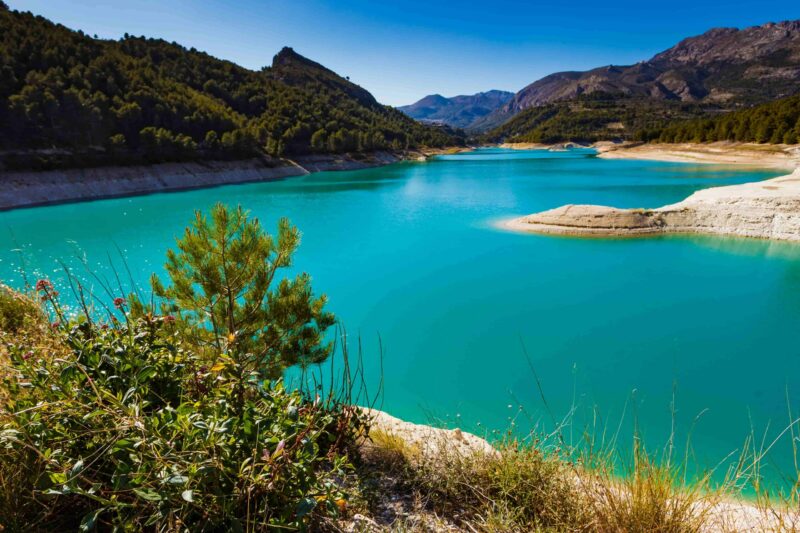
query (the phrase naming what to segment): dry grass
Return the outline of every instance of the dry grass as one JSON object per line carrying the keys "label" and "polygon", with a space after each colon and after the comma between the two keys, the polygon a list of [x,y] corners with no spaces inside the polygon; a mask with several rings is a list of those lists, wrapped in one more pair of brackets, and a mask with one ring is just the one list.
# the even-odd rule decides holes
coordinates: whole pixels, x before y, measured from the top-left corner
{"label": "dry grass", "polygon": [[617,476],[607,467],[581,473],[581,484],[593,509],[594,519],[599,530],[628,532],[645,531],[664,533],[690,533],[703,531],[710,521],[713,510],[725,492],[723,488],[711,489],[707,476],[691,483],[681,483],[681,469],[670,466],[669,461],[661,463],[639,450],[634,456],[633,463],[624,476]]}
{"label": "dry grass", "polygon": [[[40,304],[35,300],[0,284],[0,383],[10,377],[11,369],[8,359],[9,355],[9,346],[13,345],[29,347],[30,353],[45,354],[52,354],[64,353],[65,349],[50,327],[49,321]],[[3,413],[5,387],[0,386],[0,418]]]}
{"label": "dry grass", "polygon": [[[509,441],[495,454],[478,451],[466,453],[444,442],[428,447],[434,452],[422,454],[398,442],[396,437],[387,437],[379,431],[377,439],[373,438],[374,447],[379,449],[386,443],[392,461],[390,469],[397,470],[398,461],[403,460],[405,483],[412,488],[423,507],[438,516],[444,516],[468,531],[500,531],[519,532],[537,530],[570,531],[589,531],[591,524],[587,503],[573,480],[574,474],[569,466],[557,458],[518,441]],[[446,432],[432,438],[448,439]]]}
{"label": "dry grass", "polygon": [[[581,458],[581,466],[571,463],[555,445],[510,440],[497,447],[498,453],[464,453],[447,444],[448,432],[440,432],[434,438],[445,440],[425,449],[432,452],[422,453],[394,435],[375,428],[372,433],[373,470],[385,470],[401,476],[404,487],[412,492],[420,508],[457,526],[460,531],[503,532],[523,532],[534,531],[695,533],[749,531],[788,532],[800,531],[800,509],[795,500],[785,497],[774,503],[762,496],[756,504],[743,504],[739,497],[742,481],[737,471],[718,484],[711,484],[711,472],[696,476],[689,476],[684,463],[675,464],[670,457],[658,457],[638,448],[624,465],[610,453]],[[403,518],[385,525],[388,530],[414,531]]]}
{"label": "dry grass", "polygon": [[[64,353],[66,349],[61,342],[52,332],[48,319],[38,302],[0,284],[0,430],[8,417],[6,389],[3,385],[6,380],[17,379],[9,362],[9,347],[13,344],[30,347],[30,353],[54,355]],[[29,469],[29,465],[0,462],[0,516],[6,517],[8,530],[13,531],[16,524],[13,517],[25,516],[27,507],[31,505],[30,494],[24,494],[20,488],[33,486],[30,480],[38,478],[40,473]]]}

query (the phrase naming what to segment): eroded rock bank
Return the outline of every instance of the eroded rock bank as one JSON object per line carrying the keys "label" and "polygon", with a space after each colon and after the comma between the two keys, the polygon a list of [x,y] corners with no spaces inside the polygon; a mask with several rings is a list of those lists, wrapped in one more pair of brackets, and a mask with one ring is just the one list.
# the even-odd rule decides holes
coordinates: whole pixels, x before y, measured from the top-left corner
{"label": "eroded rock bank", "polygon": [[682,202],[655,209],[626,209],[589,205],[569,205],[507,221],[500,223],[505,229],[550,234],[596,236],[628,236],[673,233],[701,233],[796,241],[800,241],[800,169],[796,169],[792,174],[760,182],[713,188],[698,191]]}
{"label": "eroded rock bank", "polygon": [[0,171],[0,210],[70,202],[137,195],[279,179],[307,174],[313,172],[339,170],[355,170],[391,164],[404,159],[424,159],[428,156],[448,152],[445,150],[428,150],[400,153],[384,152],[356,155],[309,155],[290,160],[253,159],[232,161],[207,161],[128,166],[85,168],[44,171]]}

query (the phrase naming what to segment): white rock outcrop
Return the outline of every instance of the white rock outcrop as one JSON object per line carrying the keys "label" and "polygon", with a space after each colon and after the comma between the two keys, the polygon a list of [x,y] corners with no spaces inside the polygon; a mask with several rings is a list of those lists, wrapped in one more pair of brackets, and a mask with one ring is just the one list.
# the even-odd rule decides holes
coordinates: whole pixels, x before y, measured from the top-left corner
{"label": "white rock outcrop", "polygon": [[705,189],[695,193],[682,202],[655,209],[620,209],[609,207],[586,205],[570,205],[504,222],[503,227],[511,230],[570,235],[626,236],[667,233],[700,233],[795,241],[800,241],[800,169],[796,169],[792,174],[760,182]]}

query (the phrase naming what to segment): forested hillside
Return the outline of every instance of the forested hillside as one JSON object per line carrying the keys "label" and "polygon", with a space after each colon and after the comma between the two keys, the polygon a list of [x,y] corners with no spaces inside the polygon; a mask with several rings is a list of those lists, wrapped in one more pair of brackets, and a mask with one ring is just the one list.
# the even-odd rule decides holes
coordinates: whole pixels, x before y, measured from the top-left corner
{"label": "forested hillside", "polygon": [[659,128],[650,128],[642,131],[635,137],[639,140],[666,142],[692,142],[733,141],[780,144],[778,143],[795,144],[800,141],[800,95],[796,95],[748,109],[729,113],[715,117],[672,123]]}
{"label": "forested hillside", "polygon": [[504,124],[488,132],[483,138],[490,142],[518,142],[551,143],[568,141],[591,142],[602,140],[629,139],[643,129],[655,129],[671,121],[688,119],[709,113],[719,112],[718,108],[699,104],[671,101],[658,101],[642,98],[627,97],[619,94],[596,92],[588,95],[583,95],[569,101],[552,103],[526,109]]}
{"label": "forested hillside", "polygon": [[379,104],[367,91],[287,48],[274,57],[272,66],[255,72],[175,43],[127,35],[119,41],[98,40],[29,13],[10,11],[0,2],[0,134],[0,153],[6,167],[19,168],[245,157],[262,154],[278,156],[310,153],[364,151],[450,145],[459,142],[447,130],[420,125],[393,108]]}

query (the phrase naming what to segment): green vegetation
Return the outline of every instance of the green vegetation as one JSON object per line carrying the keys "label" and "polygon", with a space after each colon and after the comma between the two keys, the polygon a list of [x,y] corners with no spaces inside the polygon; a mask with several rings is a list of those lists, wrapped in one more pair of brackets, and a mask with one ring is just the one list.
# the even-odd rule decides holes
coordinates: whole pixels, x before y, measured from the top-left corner
{"label": "green vegetation", "polygon": [[[275,289],[271,287],[279,270],[290,266],[292,257],[300,241],[300,232],[285,219],[280,220],[276,237],[266,234],[255,219],[250,219],[241,207],[231,211],[220,203],[212,208],[210,221],[198,211],[192,225],[177,243],[178,251],[169,250],[166,268],[172,284],[165,288],[157,276],[153,276],[154,294],[163,299],[162,314],[175,314],[179,327],[192,334],[193,344],[199,349],[215,353],[237,353],[241,381],[254,372],[262,379],[278,379],[286,368],[299,364],[304,367],[324,361],[331,354],[332,346],[324,341],[324,333],[334,322],[334,315],[324,310],[325,297],[314,298],[308,273],[299,274],[292,280],[283,278]],[[142,305],[137,303],[136,308],[141,313]]]}
{"label": "green vegetation", "polygon": [[721,109],[704,105],[690,104],[595,93],[575,100],[550,104],[525,110],[503,125],[487,133],[484,139],[488,141],[551,143],[571,141],[580,142],[594,142],[604,140],[632,140],[669,143],[725,141],[796,144],[800,141],[800,96],[792,96],[750,108],[724,113]]}
{"label": "green vegetation", "polygon": [[278,156],[314,153],[407,149],[425,146],[441,147],[462,142],[447,130],[423,126],[390,107],[378,104],[367,91],[285,47],[274,59],[273,65],[256,72],[167,41],[128,36],[118,41],[94,39],[32,14],[0,9],[0,138],[3,164],[8,168],[35,168],[249,157],[263,155]]}
{"label": "green vegetation", "polygon": [[779,144],[797,144],[800,140],[800,96],[796,95],[744,110],[737,111],[714,117],[673,123],[654,128],[646,128],[636,134],[636,140],[664,142],[669,143],[694,142],[731,141]]}
{"label": "green vegetation", "polygon": [[[242,211],[216,207],[210,223],[200,215],[168,262],[173,285],[163,290],[168,308],[184,304],[178,315],[157,314],[136,298],[115,297],[103,323],[87,307],[81,316],[67,316],[51,283],[38,280],[33,297],[22,297],[4,288],[0,293],[0,462],[0,529],[7,531],[59,530],[174,531],[266,531],[274,528],[307,529],[344,510],[349,496],[343,482],[352,470],[348,454],[363,426],[359,413],[333,396],[320,399],[317,391],[291,391],[272,378],[287,366],[322,361],[331,351],[319,338],[333,317],[322,309],[324,299],[313,299],[307,276],[277,282],[277,270],[286,266],[297,244],[297,231],[283,221],[275,241]],[[48,305],[50,319],[39,309]]]}
{"label": "green vegetation", "polygon": [[632,139],[637,131],[659,127],[671,121],[695,117],[718,110],[707,105],[691,104],[606,93],[595,92],[575,99],[526,109],[504,124],[486,133],[483,139],[490,142],[516,142],[551,143],[571,141],[578,142],[594,142],[602,140],[623,140]]}

